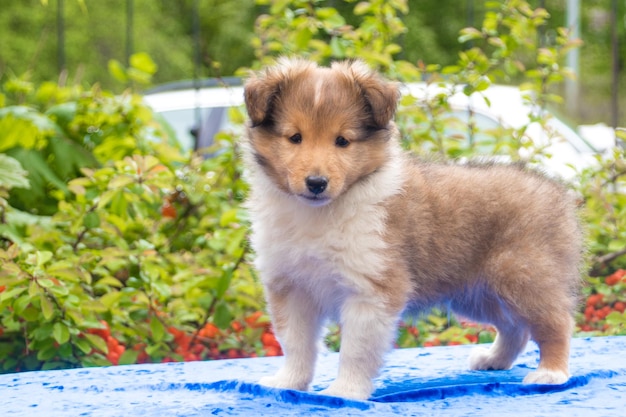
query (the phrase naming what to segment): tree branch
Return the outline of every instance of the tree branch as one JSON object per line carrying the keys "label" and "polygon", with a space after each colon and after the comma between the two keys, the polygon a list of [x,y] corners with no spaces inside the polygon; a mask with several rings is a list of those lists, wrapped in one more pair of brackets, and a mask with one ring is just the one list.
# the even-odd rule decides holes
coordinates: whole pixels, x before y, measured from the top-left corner
{"label": "tree branch", "polygon": [[621,250],[600,256],[594,257],[593,261],[594,265],[589,272],[590,276],[598,276],[600,268],[597,266],[608,263],[612,261],[621,256],[626,255],[626,248],[621,249]]}

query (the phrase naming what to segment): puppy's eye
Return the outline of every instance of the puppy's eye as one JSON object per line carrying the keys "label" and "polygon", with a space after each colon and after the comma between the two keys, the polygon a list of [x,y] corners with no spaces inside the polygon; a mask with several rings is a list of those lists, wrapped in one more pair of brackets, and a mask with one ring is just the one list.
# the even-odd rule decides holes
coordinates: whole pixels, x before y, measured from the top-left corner
{"label": "puppy's eye", "polygon": [[289,136],[289,141],[294,144],[299,144],[302,142],[302,138],[301,134],[297,133],[290,137]]}
{"label": "puppy's eye", "polygon": [[349,141],[342,136],[338,136],[335,142],[336,146],[343,148],[347,147],[350,143]]}

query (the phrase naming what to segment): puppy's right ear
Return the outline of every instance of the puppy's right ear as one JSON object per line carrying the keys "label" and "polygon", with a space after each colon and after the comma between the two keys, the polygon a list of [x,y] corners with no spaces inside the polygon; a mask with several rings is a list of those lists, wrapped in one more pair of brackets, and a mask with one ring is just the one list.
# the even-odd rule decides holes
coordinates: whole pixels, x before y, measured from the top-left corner
{"label": "puppy's right ear", "polygon": [[280,89],[280,83],[283,78],[277,74],[277,71],[268,71],[261,74],[253,74],[247,81],[244,86],[244,98],[247,111],[253,126],[257,126],[261,124],[266,120],[272,104]]}

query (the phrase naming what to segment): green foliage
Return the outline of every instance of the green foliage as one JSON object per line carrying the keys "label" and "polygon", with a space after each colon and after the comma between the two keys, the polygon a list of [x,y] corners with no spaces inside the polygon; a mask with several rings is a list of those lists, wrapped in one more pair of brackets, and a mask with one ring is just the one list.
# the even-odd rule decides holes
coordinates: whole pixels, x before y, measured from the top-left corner
{"label": "green foliage", "polygon": [[[278,6],[268,0],[255,4],[255,0],[181,0],[174,2],[135,0],[130,26],[131,38],[127,38],[127,30],[111,30],[111,27],[128,29],[127,9],[118,2],[64,1],[65,73],[60,69],[56,22],[58,2],[31,0],[15,1],[3,0],[0,6],[3,12],[0,16],[0,76],[30,72],[35,81],[72,77],[78,82],[99,83],[107,88],[120,87],[120,82],[107,71],[107,65],[112,59],[127,64],[126,48],[148,53],[160,68],[154,79],[159,83],[191,78],[195,75],[202,77],[215,77],[234,74],[237,69],[250,66],[255,58],[255,47],[249,42],[261,21],[254,21],[259,14],[273,14]],[[478,25],[489,11],[489,1],[468,1],[404,0],[387,3],[392,7],[403,2],[403,10],[398,16],[407,30],[392,41],[403,49],[395,55],[411,63],[424,62],[452,65],[456,61],[457,53],[467,47],[456,42],[460,27]],[[585,103],[573,117],[587,123],[610,122],[611,69],[610,6],[605,0],[588,0],[581,11],[581,37],[585,41],[581,48],[581,103]],[[362,18],[353,12],[356,3],[360,3],[357,13],[380,1],[363,2],[347,1],[310,2],[311,6],[339,11],[334,20],[343,19],[348,25],[359,26]],[[564,26],[566,2],[558,0],[532,1],[532,5],[543,4],[553,17],[541,30],[540,38],[543,43],[551,43],[559,26]],[[618,38],[623,40],[626,26],[617,24]],[[373,25],[388,23],[386,15],[377,20],[372,15]],[[620,97],[621,116],[624,117],[624,99]],[[621,70],[620,85],[624,83],[626,75]],[[299,34],[300,39],[304,40],[311,34]],[[623,44],[619,56],[625,56]],[[341,51],[341,42],[334,43]],[[198,38],[194,29],[197,23]]]}
{"label": "green foliage", "polygon": [[[129,53],[146,52],[160,68],[153,81],[160,83],[192,78],[195,72],[194,63],[198,52],[197,75],[201,77],[233,74],[236,69],[251,62],[254,56],[248,40],[252,35],[254,17],[256,13],[253,0],[206,0],[199,2],[192,0],[181,0],[174,2],[143,0],[133,0],[132,21],[127,16],[127,2],[77,1],[63,1],[65,73],[61,73],[57,36],[57,1],[24,0],[18,1],[2,0],[0,20],[0,76],[29,72],[36,83],[46,80],[70,78],[79,83],[99,83],[107,89],[126,86],[127,81],[119,77],[121,71],[110,72],[108,65],[113,60],[132,67],[132,62],[127,62],[127,47],[133,48]],[[197,51],[194,29],[194,20],[197,16],[199,33]],[[127,26],[131,24],[131,39],[127,38]]]}
{"label": "green foliage", "polygon": [[137,85],[145,86],[151,84],[152,76],[157,72],[158,66],[147,53],[137,53],[130,56],[129,69],[124,68],[123,64],[114,59],[109,61],[108,67],[111,74],[117,81],[126,84],[131,83],[136,89]]}
{"label": "green foliage", "polygon": [[626,335],[626,299],[624,295],[626,292],[626,270],[619,269],[614,272],[605,278],[590,278],[589,281],[591,285],[585,289],[585,305],[584,310],[579,313],[577,317],[577,329],[582,336],[607,335]]}
{"label": "green foliage", "polygon": [[[47,84],[38,85],[12,80],[4,88],[8,106],[0,109],[0,124],[4,125],[0,166],[0,350],[0,364],[4,371],[43,369],[152,361],[218,357],[235,348],[236,355],[269,354],[258,340],[267,326],[236,332],[230,328],[234,319],[262,309],[260,290],[248,264],[245,221],[240,206],[246,190],[232,135],[220,134],[221,153],[211,159],[182,153],[178,146],[170,145],[162,128],[138,95],[128,91],[119,96],[95,87],[86,91]],[[221,336],[202,344],[199,332],[209,324],[219,326]],[[196,335],[192,340],[181,337],[179,332]],[[33,216],[27,212],[48,214],[52,217]],[[135,68],[151,61],[141,58]]]}
{"label": "green foliage", "polygon": [[99,365],[115,362],[120,358],[111,355],[107,340],[92,331],[103,328],[102,319],[121,346],[142,345],[141,349],[152,361],[176,357],[174,335],[166,330],[172,326],[190,331],[199,330],[209,321],[227,329],[235,316],[241,317],[245,311],[259,310],[261,297],[252,272],[244,260],[247,253],[245,244],[246,230],[239,204],[245,192],[233,146],[229,146],[217,158],[207,159],[196,156],[182,164],[183,157],[169,148],[168,158],[135,153],[96,169],[82,168],[83,176],[68,182],[68,196],[63,197],[49,224],[29,226],[28,245],[20,247],[14,244],[0,250],[3,266],[0,276],[0,317],[4,335],[0,340],[1,362],[4,370]]}
{"label": "green foliage", "polygon": [[593,253],[591,275],[598,275],[609,274],[620,268],[626,268],[626,153],[624,148],[616,147],[609,156],[604,158],[598,157],[597,166],[585,170],[582,174],[578,190],[585,202],[584,215],[588,225],[588,239],[590,243],[589,250]]}
{"label": "green foliage", "polygon": [[[30,186],[29,190],[17,190],[12,193],[10,201],[15,208],[37,215],[52,215],[57,209],[58,200],[68,194],[67,181],[80,175],[81,169],[85,167],[97,167],[111,160],[117,160],[136,152],[145,153],[153,152],[152,142],[168,142],[162,128],[153,118],[152,112],[142,101],[140,97],[129,92],[117,96],[96,86],[86,89],[76,86],[62,86],[49,82],[43,83],[37,87],[25,77],[8,79],[2,86],[5,103],[0,109],[0,150],[18,160],[27,169]],[[135,83],[146,80],[156,68],[151,60],[143,54],[136,54],[131,59],[132,66],[128,69],[122,69],[122,74]],[[169,152],[164,143],[156,152]]]}
{"label": "green foliage", "polygon": [[[396,42],[398,36],[407,30],[399,16],[408,12],[407,0],[395,0],[391,1],[379,0],[357,3],[352,11],[360,20],[357,28],[347,24],[346,18],[335,8],[323,6],[326,2],[322,0],[309,1],[305,0],[288,1],[274,0],[257,0],[257,4],[269,6],[269,14],[261,15],[257,21],[257,32],[253,42],[257,59],[260,64],[267,64],[274,57],[286,54],[297,54],[319,62],[327,62],[333,59],[359,58],[364,60],[374,68],[387,69],[394,66],[394,58],[402,49]],[[351,0],[347,3],[356,3],[356,0]]]}

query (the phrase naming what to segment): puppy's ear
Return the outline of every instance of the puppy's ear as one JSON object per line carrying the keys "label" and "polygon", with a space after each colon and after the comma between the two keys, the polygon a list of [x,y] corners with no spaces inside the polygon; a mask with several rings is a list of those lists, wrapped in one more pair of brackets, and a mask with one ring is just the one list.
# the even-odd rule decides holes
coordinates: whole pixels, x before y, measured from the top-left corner
{"label": "puppy's ear", "polygon": [[348,63],[348,69],[371,108],[374,121],[378,127],[385,127],[391,120],[394,116],[400,96],[399,88],[397,84],[386,80],[377,73],[373,71],[362,61],[353,61]]}
{"label": "puppy's ear", "polygon": [[252,75],[247,81],[244,86],[244,99],[247,111],[253,126],[257,126],[268,120],[274,103],[279,96],[282,90],[286,89],[287,85],[300,75],[305,72],[315,67],[314,63],[299,59],[280,58],[275,66],[269,67],[263,71]]}
{"label": "puppy's ear", "polygon": [[247,111],[253,126],[261,125],[266,118],[272,104],[273,99],[279,91],[279,85],[281,80],[278,76],[269,74],[269,71],[263,74],[253,74],[246,82],[244,86],[244,98]]}

